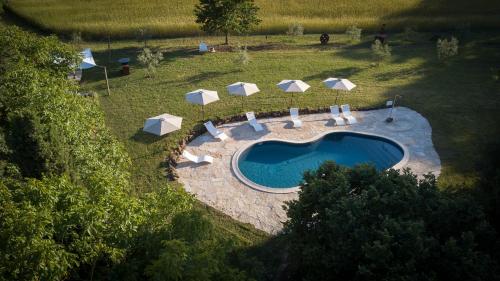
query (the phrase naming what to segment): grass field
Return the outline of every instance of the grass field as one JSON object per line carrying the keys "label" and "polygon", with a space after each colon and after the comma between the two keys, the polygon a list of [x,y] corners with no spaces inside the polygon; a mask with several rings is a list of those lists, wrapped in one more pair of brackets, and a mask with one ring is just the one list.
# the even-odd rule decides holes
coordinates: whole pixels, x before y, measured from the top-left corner
{"label": "grass field", "polygon": [[[459,25],[470,24],[473,28],[486,27],[500,27],[500,1],[484,0],[471,1],[463,0],[307,0],[256,0],[257,5],[261,8],[259,14],[263,23],[253,32],[260,34],[284,34],[289,24],[296,22],[303,24],[307,33],[335,32],[344,31],[349,25],[357,25],[365,29],[374,30],[384,23],[388,24],[389,29],[402,29],[410,27],[422,30],[429,29],[445,29],[454,28]],[[115,38],[133,38],[139,28],[146,28],[155,36],[178,36],[199,35],[200,31],[194,21],[193,10],[197,0],[71,0],[10,0],[8,5],[12,11],[37,26],[58,33],[70,33],[74,31],[80,31],[88,37],[99,38],[109,33]]]}
{"label": "grass field", "polygon": [[[443,163],[443,173],[439,181],[444,186],[464,183],[469,186],[476,180],[474,172],[483,148],[499,136],[498,125],[500,114],[497,109],[500,105],[499,84],[494,78],[500,67],[500,34],[477,34],[461,47],[459,57],[444,65],[436,60],[435,45],[428,40],[430,34],[422,34],[417,42],[410,43],[396,37],[392,37],[393,54],[389,62],[372,67],[369,43],[365,42],[355,45],[348,45],[342,35],[334,36],[338,43],[336,48],[316,46],[317,35],[295,38],[283,36],[235,38],[236,41],[249,44],[250,48],[259,45],[282,46],[281,50],[250,51],[251,62],[244,70],[232,63],[238,53],[228,52],[200,55],[193,50],[199,39],[171,39],[152,41],[152,46],[164,50],[165,58],[158,70],[157,79],[144,79],[144,72],[134,59],[140,49],[140,43],[123,41],[112,45],[111,63],[107,63],[108,57],[105,45],[99,43],[87,44],[94,49],[96,59],[100,64],[109,64],[111,76],[110,80],[112,95],[99,97],[105,113],[107,123],[120,140],[124,142],[134,162],[133,174],[135,187],[138,192],[165,184],[163,174],[163,161],[169,150],[177,146],[178,142],[195,127],[201,127],[199,108],[185,102],[184,96],[186,92],[199,88],[219,90],[221,101],[206,106],[207,118],[221,118],[238,114],[248,110],[259,112],[288,109],[289,99],[274,85],[282,79],[302,79],[313,86],[307,94],[295,96],[294,105],[302,107],[325,107],[333,103],[336,96],[322,86],[321,80],[330,76],[349,78],[358,85],[354,92],[342,96],[341,102],[350,103],[355,109],[381,105],[395,94],[403,95],[402,104],[419,112],[430,121],[433,131],[433,140]],[[145,134],[141,131],[145,118],[166,112],[184,117],[183,129],[160,138]],[[256,82],[263,92],[247,98],[242,110],[239,98],[228,96],[224,86],[236,81]],[[103,74],[96,69],[84,73],[84,89],[105,93]],[[119,65],[113,61],[124,56],[132,58],[132,75],[123,77],[119,75]],[[220,38],[206,38],[208,42],[220,42]]]}

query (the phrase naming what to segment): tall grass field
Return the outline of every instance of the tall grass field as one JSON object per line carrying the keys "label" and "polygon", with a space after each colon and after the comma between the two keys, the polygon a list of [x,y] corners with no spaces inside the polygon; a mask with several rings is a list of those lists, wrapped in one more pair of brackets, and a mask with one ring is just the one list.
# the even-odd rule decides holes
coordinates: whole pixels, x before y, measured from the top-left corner
{"label": "tall grass field", "polygon": [[[326,0],[255,0],[260,9],[259,15],[263,22],[254,30],[254,34],[283,34],[291,23],[299,23],[303,25],[306,33],[336,32],[343,31],[349,26],[356,25],[366,30],[375,30],[384,22],[389,28],[402,30],[407,27],[420,30],[433,29],[448,29],[466,25],[479,28],[500,28],[500,1],[492,0]],[[197,35],[201,33],[194,19],[193,10],[198,0],[38,0],[11,0],[6,2],[10,11],[39,27],[52,32],[69,34],[76,31],[82,32],[84,36],[96,38],[110,34],[113,38],[133,38],[140,28],[146,28],[152,36],[172,37]]]}

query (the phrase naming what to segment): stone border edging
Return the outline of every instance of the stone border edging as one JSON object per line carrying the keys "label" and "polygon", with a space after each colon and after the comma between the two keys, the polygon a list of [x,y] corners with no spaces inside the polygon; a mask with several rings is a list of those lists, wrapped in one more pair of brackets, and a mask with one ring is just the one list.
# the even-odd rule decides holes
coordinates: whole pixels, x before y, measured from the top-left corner
{"label": "stone border edging", "polygon": [[389,137],[378,134],[361,132],[343,129],[341,130],[332,130],[325,132],[306,140],[301,141],[291,140],[285,140],[276,138],[254,141],[242,147],[233,154],[231,161],[231,167],[236,176],[241,182],[250,187],[259,191],[270,193],[281,194],[297,192],[300,190],[300,186],[285,188],[274,188],[261,185],[254,182],[245,177],[238,167],[238,161],[241,154],[248,149],[256,144],[257,144],[269,141],[276,141],[294,144],[301,144],[315,142],[319,141],[327,135],[338,133],[350,133],[380,138],[388,140],[399,146],[403,151],[403,158],[397,163],[385,170],[395,169],[396,170],[401,169],[405,165],[406,165],[409,159],[409,152],[406,146],[399,142]]}

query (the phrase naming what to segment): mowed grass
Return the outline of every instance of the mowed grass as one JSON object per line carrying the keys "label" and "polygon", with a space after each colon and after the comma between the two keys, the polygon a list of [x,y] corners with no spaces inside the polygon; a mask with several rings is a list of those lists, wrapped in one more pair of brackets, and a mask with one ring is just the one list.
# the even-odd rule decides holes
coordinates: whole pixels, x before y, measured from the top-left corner
{"label": "mowed grass", "polygon": [[[498,122],[500,118],[498,109],[500,105],[499,84],[494,75],[498,73],[500,62],[500,34],[475,34],[473,39],[461,45],[459,56],[446,64],[437,62],[434,43],[428,41],[430,34],[422,34],[418,42],[410,43],[392,36],[393,54],[389,61],[373,67],[368,41],[353,45],[339,43],[335,46],[322,47],[316,44],[318,35],[295,38],[282,36],[234,38],[242,44],[283,46],[281,50],[250,51],[251,63],[243,68],[234,64],[237,52],[222,52],[200,55],[194,50],[199,38],[151,41],[151,47],[164,50],[165,59],[159,68],[155,79],[146,79],[144,69],[134,60],[141,47],[140,43],[123,41],[112,45],[111,63],[104,44],[96,43],[87,45],[93,48],[98,64],[108,65],[110,73],[111,96],[106,96],[102,70],[96,69],[84,72],[83,89],[96,91],[101,95],[100,100],[109,127],[125,145],[133,161],[133,176],[135,188],[138,193],[166,185],[167,181],[164,176],[164,160],[170,150],[177,147],[181,139],[196,128],[201,128],[202,122],[199,107],[185,102],[185,93],[198,88],[218,90],[221,101],[206,106],[206,119],[216,119],[241,114],[247,111],[263,112],[278,110],[287,110],[290,105],[290,96],[281,92],[275,84],[283,79],[302,79],[313,87],[305,94],[295,95],[293,105],[302,108],[327,107],[335,101],[335,94],[324,87],[320,81],[328,77],[346,77],[358,85],[355,91],[341,95],[339,103],[350,103],[355,110],[382,105],[396,94],[403,95],[402,104],[419,112],[428,119],[433,129],[433,140],[442,161],[443,171],[439,181],[443,186],[456,185],[471,186],[477,178],[475,172],[484,148],[499,137]],[[141,132],[145,118],[167,112],[184,117],[183,129],[159,138]],[[228,95],[224,86],[237,81],[257,82],[262,92],[246,98],[242,109],[240,98]],[[114,61],[121,57],[132,57],[130,76],[119,76],[120,65]],[[342,35],[334,36],[340,42],[346,42]],[[221,38],[211,38],[216,42]]]}
{"label": "mowed grass", "polygon": [[[344,31],[350,24],[374,31],[384,22],[391,29],[403,29],[408,26],[419,30],[453,28],[459,25],[469,24],[473,27],[500,27],[500,1],[482,0],[472,1],[462,0],[292,0],[255,0],[260,9],[259,15],[263,23],[253,32],[260,34],[284,34],[289,24],[297,22],[303,24],[307,33],[335,32]],[[173,37],[180,36],[199,35],[200,31],[195,22],[193,10],[197,0],[74,0],[9,0],[8,4],[11,10],[35,25],[52,32],[69,34],[75,31],[80,31],[87,37],[99,38],[110,34],[114,38],[133,38],[139,28],[146,28],[153,36],[166,36]]]}

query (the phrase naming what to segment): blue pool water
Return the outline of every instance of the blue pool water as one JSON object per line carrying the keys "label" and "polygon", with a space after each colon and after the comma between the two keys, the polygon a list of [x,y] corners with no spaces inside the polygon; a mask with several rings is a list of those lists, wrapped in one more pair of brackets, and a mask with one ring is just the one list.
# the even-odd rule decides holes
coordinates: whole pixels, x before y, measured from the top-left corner
{"label": "blue pool water", "polygon": [[273,188],[288,188],[298,186],[302,179],[303,173],[307,170],[317,169],[325,160],[332,160],[339,164],[350,167],[363,163],[373,163],[378,170],[384,170],[397,164],[403,157],[404,153],[402,148],[394,142],[384,138],[348,132],[329,133],[320,139],[310,143],[294,144],[278,141],[265,141],[253,145],[243,152],[238,159],[238,167],[241,173],[248,179],[260,185]]}

